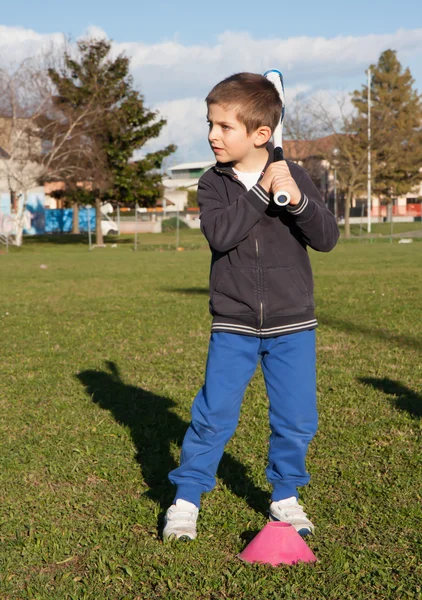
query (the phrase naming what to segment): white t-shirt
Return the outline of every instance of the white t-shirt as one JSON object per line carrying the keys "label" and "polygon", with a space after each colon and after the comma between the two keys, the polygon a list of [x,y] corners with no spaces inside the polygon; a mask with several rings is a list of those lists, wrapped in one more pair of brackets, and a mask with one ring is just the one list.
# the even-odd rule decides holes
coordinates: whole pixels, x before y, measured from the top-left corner
{"label": "white t-shirt", "polygon": [[245,186],[247,190],[250,190],[257,182],[261,175],[262,171],[249,173],[251,172],[242,172],[237,170],[233,168],[234,173],[236,174],[238,178]]}

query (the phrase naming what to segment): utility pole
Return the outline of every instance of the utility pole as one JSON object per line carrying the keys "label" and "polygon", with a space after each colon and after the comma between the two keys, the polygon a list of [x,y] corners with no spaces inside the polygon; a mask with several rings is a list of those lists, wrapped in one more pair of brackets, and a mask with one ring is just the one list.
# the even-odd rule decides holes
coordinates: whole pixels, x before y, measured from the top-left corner
{"label": "utility pole", "polygon": [[371,68],[368,68],[368,161],[367,184],[367,213],[368,219],[367,232],[371,234]]}
{"label": "utility pole", "polygon": [[340,149],[336,147],[332,150],[332,154],[333,158],[332,162],[334,169],[334,214],[336,222],[337,224],[338,222],[338,213],[337,190],[337,169],[339,162],[338,163],[338,158],[340,154]]}

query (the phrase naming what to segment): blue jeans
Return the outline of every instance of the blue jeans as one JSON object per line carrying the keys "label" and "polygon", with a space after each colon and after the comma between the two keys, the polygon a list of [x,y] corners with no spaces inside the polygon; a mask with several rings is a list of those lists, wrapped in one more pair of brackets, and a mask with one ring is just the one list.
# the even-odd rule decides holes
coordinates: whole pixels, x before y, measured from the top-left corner
{"label": "blue jeans", "polygon": [[229,333],[212,333],[210,341],[206,369],[205,383],[195,398],[191,410],[192,419],[183,441],[180,466],[168,474],[170,481],[177,486],[176,499],[181,498],[200,506],[201,493],[210,491],[214,488],[217,469],[227,443],[234,433],[238,423],[241,405],[246,388],[260,359],[269,400],[269,419],[271,432],[266,477],[273,487],[272,501],[298,495],[297,488],[309,483],[309,475],[306,470],[305,461],[308,446],[317,431],[315,329],[277,337],[264,339]]}

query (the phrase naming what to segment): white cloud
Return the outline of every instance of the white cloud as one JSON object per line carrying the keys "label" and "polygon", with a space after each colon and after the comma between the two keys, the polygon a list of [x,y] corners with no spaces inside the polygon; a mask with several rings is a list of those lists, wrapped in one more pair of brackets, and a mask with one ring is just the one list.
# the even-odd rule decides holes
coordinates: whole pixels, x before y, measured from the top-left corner
{"label": "white cloud", "polygon": [[150,151],[168,144],[176,144],[179,149],[177,154],[178,160],[183,161],[192,159],[192,149],[196,148],[212,159],[212,154],[207,145],[206,138],[207,134],[206,115],[206,107],[203,99],[195,98],[185,98],[162,103],[159,103],[156,107],[160,115],[167,119],[167,124],[163,129],[160,137],[149,144],[146,149]]}
{"label": "white cloud", "polygon": [[219,36],[217,44],[213,46],[185,46],[174,41],[147,46],[141,43],[115,44],[115,51],[126,51],[132,58],[132,68],[136,78],[141,84],[146,96],[154,102],[175,97],[190,97],[199,92],[204,95],[214,83],[235,72],[244,71],[262,72],[275,65],[283,71],[288,86],[303,83],[320,86],[335,80],[337,86],[348,81],[351,77],[362,75],[370,62],[375,62],[381,52],[387,48],[393,48],[399,51],[399,57],[407,62],[409,58],[422,54],[422,29],[410,30],[400,30],[392,34],[351,37],[339,36],[331,39],[303,37],[267,40],[255,40],[248,34],[227,32]]}
{"label": "white cloud", "polygon": [[58,33],[47,35],[39,34],[32,30],[19,27],[9,27],[0,25],[0,68],[3,67],[15,66],[27,58],[46,51],[53,45],[59,45],[63,44],[64,38],[63,34]]}
{"label": "white cloud", "polygon": [[90,38],[103,39],[108,39],[108,36],[106,32],[101,28],[94,25],[88,26],[81,36],[78,37],[78,39]]}
{"label": "white cloud", "polygon": [[[207,149],[206,143],[200,141],[206,134],[204,97],[216,82],[233,73],[241,71],[263,72],[272,67],[281,68],[284,75],[288,103],[300,90],[311,96],[319,90],[328,97],[342,90],[350,91],[364,83],[364,72],[370,63],[376,62],[381,52],[389,47],[396,50],[403,65],[409,66],[420,87],[422,83],[421,61],[422,55],[422,28],[410,30],[400,29],[394,33],[359,36],[338,36],[334,38],[306,37],[267,39],[254,39],[247,33],[224,32],[218,38],[216,44],[186,46],[175,40],[149,45],[141,42],[127,43],[113,43],[113,53],[126,52],[131,59],[131,70],[136,84],[144,95],[148,107],[159,110],[168,120],[168,125],[164,128],[160,138],[149,145],[149,150],[174,141],[179,147],[178,158],[183,159],[202,158]],[[63,41],[62,34],[42,35],[30,30],[0,26],[0,63],[16,61]],[[90,26],[83,35],[105,38],[107,33],[95,26]]]}

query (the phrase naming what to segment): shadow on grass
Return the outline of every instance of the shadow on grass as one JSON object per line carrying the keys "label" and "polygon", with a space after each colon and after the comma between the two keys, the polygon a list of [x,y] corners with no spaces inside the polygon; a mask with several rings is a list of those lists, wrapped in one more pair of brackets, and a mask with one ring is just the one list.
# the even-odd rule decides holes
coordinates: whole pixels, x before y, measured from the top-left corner
{"label": "shadow on grass", "polygon": [[[44,234],[32,235],[24,236],[24,245],[41,245],[45,244],[66,245],[88,245],[89,243],[87,234]],[[93,236],[94,241],[96,236]]]}
{"label": "shadow on grass", "polygon": [[407,387],[393,380],[386,378],[381,379],[371,378],[361,378],[358,380],[365,384],[370,385],[376,389],[380,390],[384,393],[393,396],[392,403],[396,408],[407,412],[412,416],[418,418],[422,418],[422,395],[415,393]]}
{"label": "shadow on grass", "polygon": [[[88,233],[77,234],[65,233],[53,233],[51,234],[41,234],[24,236],[24,244],[29,246],[38,245],[47,245],[51,244],[58,245],[89,245]],[[104,244],[133,244],[133,236],[128,238],[122,238],[115,235],[104,235]],[[95,232],[92,233],[92,244],[95,245],[96,241]]]}
{"label": "shadow on grass", "polygon": [[362,334],[369,337],[376,338],[390,342],[399,346],[408,347],[412,348],[422,353],[422,345],[420,339],[409,337],[394,333],[388,330],[372,328],[361,325],[354,321],[349,321],[337,318],[319,313],[318,318],[319,323],[346,332]]}
{"label": "shadow on grass", "polygon": [[[168,472],[178,466],[171,455],[170,446],[174,442],[180,447],[188,424],[171,411],[176,405],[171,399],[157,395],[141,388],[127,384],[122,380],[118,367],[114,362],[107,361],[108,371],[86,370],[75,375],[80,380],[91,399],[102,408],[111,412],[116,421],[129,428],[137,453],[136,457],[141,467],[143,478],[149,488],[147,495],[165,510],[173,499],[175,490],[168,480]],[[225,453],[219,467],[219,477],[232,492],[247,501],[251,508],[259,512],[264,512],[268,507],[268,495],[255,485],[248,476],[246,468],[229,454]],[[162,521],[163,514],[158,518]]]}

